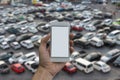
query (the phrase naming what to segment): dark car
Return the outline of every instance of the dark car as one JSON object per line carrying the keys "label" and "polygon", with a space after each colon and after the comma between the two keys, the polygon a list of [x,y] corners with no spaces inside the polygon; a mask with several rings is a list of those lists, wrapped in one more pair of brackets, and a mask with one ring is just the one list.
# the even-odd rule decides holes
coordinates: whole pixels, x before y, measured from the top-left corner
{"label": "dark car", "polygon": [[[104,1],[102,0],[95,0],[96,3],[102,4]],[[106,0],[106,2],[107,2],[107,1]]]}
{"label": "dark car", "polygon": [[119,67],[120,67],[120,55],[113,63],[114,66]]}
{"label": "dark car", "polygon": [[20,42],[21,41],[29,39],[34,35],[31,33],[25,33],[27,34],[23,34],[17,37],[16,41]]}
{"label": "dark car", "polygon": [[42,26],[38,26],[37,29],[41,32],[46,34],[50,32],[50,27]]}
{"label": "dark car", "polygon": [[104,18],[112,18],[112,16],[113,18],[112,13],[105,13],[104,16]]}
{"label": "dark car", "polygon": [[65,14],[64,20],[69,21],[73,21],[74,19],[74,17],[72,15],[68,14],[66,16]]}
{"label": "dark car", "polygon": [[82,57],[84,57],[89,54],[87,52],[83,50],[79,50],[78,53],[79,51],[80,57],[84,58]]}
{"label": "dark car", "polygon": [[84,57],[84,59],[85,59],[89,61],[96,61],[100,60],[101,56],[102,56],[100,52],[93,52]]}
{"label": "dark car", "polygon": [[4,52],[0,54],[0,60],[7,61],[8,61],[9,58],[13,56],[14,53],[12,52]]}
{"label": "dark car", "polygon": [[81,48],[85,49],[89,49],[90,47],[88,42],[83,40],[81,40],[77,39],[79,40],[74,40],[74,45]]}
{"label": "dark car", "polygon": [[76,39],[81,38],[83,35],[80,33],[76,33],[74,36],[73,40]]}
{"label": "dark car", "polygon": [[11,34],[20,35],[22,33],[18,32],[20,31],[12,27],[8,29],[7,28],[7,32]]}
{"label": "dark car", "polygon": [[0,72],[1,74],[5,74],[9,73],[10,69],[8,65],[3,61],[0,61]]}
{"label": "dark car", "polygon": [[103,42],[104,40],[104,44],[106,47],[110,47],[111,48],[115,46],[117,44],[111,39],[104,39]]}

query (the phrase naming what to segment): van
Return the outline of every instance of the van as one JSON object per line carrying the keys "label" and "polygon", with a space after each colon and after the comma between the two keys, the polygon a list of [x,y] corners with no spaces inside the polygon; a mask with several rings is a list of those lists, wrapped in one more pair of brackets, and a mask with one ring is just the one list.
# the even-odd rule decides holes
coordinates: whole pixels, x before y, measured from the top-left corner
{"label": "van", "polygon": [[74,66],[75,65],[79,70],[86,72],[84,73],[89,73],[93,71],[94,70],[93,65],[92,63],[82,58],[77,58],[76,60],[72,62]]}

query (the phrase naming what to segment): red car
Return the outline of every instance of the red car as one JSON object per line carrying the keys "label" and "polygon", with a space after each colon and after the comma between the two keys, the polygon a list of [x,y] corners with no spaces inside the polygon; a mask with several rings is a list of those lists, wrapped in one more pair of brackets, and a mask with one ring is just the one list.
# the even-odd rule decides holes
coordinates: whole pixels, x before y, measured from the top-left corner
{"label": "red car", "polygon": [[16,64],[12,64],[11,68],[14,72],[19,73],[21,73],[25,71],[25,69],[21,64],[17,63]]}
{"label": "red car", "polygon": [[71,74],[71,73],[75,73],[77,70],[77,68],[69,62],[67,62],[64,67],[63,70]]}
{"label": "red car", "polygon": [[85,29],[79,26],[72,26],[72,30],[79,31],[83,31]]}

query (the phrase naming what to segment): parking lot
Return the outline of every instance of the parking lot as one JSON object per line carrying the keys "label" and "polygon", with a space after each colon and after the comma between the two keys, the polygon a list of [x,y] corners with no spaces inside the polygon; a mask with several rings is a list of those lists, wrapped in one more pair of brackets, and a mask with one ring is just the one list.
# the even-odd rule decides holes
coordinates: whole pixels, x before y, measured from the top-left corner
{"label": "parking lot", "polygon": [[[81,71],[77,70],[77,72],[73,74],[69,74],[64,71],[59,72],[55,77],[54,80],[120,80],[120,68],[114,67],[113,64],[110,64],[111,68],[111,71],[107,73],[103,73],[99,71],[95,70],[92,72],[88,74],[85,73]],[[9,74],[5,74],[5,75],[0,74],[0,80],[31,80],[33,75],[30,71],[26,69],[24,73],[18,74],[17,74],[11,70]],[[113,20],[117,19],[115,18],[120,18],[120,11],[118,10],[116,10],[115,6],[112,4],[108,3],[107,5],[107,9],[105,10],[103,9],[103,5],[101,4],[89,4],[89,8],[90,7],[93,9],[99,9],[104,12],[112,12],[116,11],[116,16],[113,16]],[[99,52],[103,53],[101,54],[104,55],[109,51],[116,48],[120,49],[120,46],[116,45],[118,46],[115,46],[111,48],[104,46],[100,48],[90,47],[90,49],[84,49],[87,53],[94,52],[94,51]],[[21,49],[15,50],[11,48],[5,50],[1,49],[0,48],[0,53],[5,52],[13,51],[14,53],[23,52],[24,54],[35,51],[39,56],[39,51],[37,47],[31,48],[33,49],[27,49],[22,47]],[[38,19],[33,20],[38,23],[43,21],[44,20]],[[81,48],[74,46],[75,50],[77,51],[81,50]],[[42,35],[43,37],[44,33],[41,32],[38,32],[34,34]],[[82,34],[86,33],[88,31],[83,31]],[[7,36],[10,34],[8,33],[4,34]],[[75,31],[73,31],[73,33],[78,33]],[[71,10],[70,12],[72,12]]]}

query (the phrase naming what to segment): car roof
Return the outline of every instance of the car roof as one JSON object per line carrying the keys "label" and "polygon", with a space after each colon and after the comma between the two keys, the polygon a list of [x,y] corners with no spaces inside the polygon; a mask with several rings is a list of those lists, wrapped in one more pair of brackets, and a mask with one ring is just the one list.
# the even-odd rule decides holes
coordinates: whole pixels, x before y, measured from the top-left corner
{"label": "car roof", "polygon": [[18,67],[20,67],[22,65],[18,63],[14,64],[13,65],[13,66]]}
{"label": "car roof", "polygon": [[119,52],[120,52],[120,50],[118,49],[112,49],[114,50],[110,50],[107,54],[111,54],[111,55],[116,53]]}
{"label": "car roof", "polygon": [[101,61],[99,61],[95,63],[102,65],[107,64]]}
{"label": "car roof", "polygon": [[99,42],[97,41],[102,41],[102,40],[96,37],[94,37],[90,40],[93,40]]}
{"label": "car roof", "polygon": [[31,52],[24,55],[27,57],[32,55],[36,55],[36,52]]}
{"label": "car roof", "polygon": [[85,64],[86,65],[90,65],[92,63],[82,58],[77,58],[75,61],[79,63]]}
{"label": "car roof", "polygon": [[4,61],[0,61],[0,65],[6,63]]}

